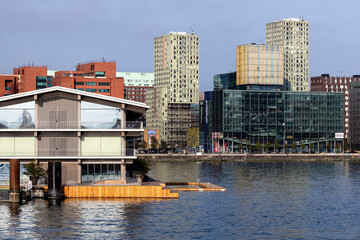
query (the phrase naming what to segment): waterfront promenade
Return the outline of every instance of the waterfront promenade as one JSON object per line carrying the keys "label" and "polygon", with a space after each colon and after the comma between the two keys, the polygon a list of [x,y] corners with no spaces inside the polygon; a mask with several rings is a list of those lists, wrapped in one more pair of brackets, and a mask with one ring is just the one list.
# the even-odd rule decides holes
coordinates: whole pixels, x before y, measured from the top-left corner
{"label": "waterfront promenade", "polygon": [[194,154],[136,154],[140,158],[146,158],[152,161],[217,161],[254,161],[258,160],[265,161],[327,161],[360,161],[360,153],[335,153],[305,154],[297,153],[299,154],[292,153],[286,154],[282,153],[256,154],[239,154],[213,153],[211,154],[204,154],[200,155]]}

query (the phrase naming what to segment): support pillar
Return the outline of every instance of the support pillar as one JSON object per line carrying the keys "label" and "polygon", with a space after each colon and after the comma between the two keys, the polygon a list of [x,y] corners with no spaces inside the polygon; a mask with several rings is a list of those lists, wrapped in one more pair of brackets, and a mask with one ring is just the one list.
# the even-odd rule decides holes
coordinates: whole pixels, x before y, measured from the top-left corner
{"label": "support pillar", "polygon": [[61,181],[62,169],[61,162],[49,162],[48,165],[48,197],[51,198],[59,198],[63,197],[63,194],[61,192]]}
{"label": "support pillar", "polygon": [[126,165],[125,160],[122,160],[121,163],[121,180],[125,182],[123,183],[126,183]]}
{"label": "support pillar", "polygon": [[10,159],[10,185],[9,198],[9,202],[17,203],[21,203],[22,199],[21,198],[20,179],[20,160],[18,159]]}

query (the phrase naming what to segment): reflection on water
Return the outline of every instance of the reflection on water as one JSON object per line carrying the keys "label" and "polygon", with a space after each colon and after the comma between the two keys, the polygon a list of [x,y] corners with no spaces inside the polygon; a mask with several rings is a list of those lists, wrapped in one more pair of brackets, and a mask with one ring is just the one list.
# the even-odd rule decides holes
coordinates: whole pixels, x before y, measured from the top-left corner
{"label": "reflection on water", "polygon": [[305,238],[358,238],[360,231],[356,226],[360,215],[357,210],[360,206],[359,200],[360,164],[351,162],[322,163],[318,162],[223,162],[217,163],[175,162],[153,163],[152,177],[164,181],[187,181],[196,182],[197,178],[202,182],[209,182],[227,188],[227,192],[182,192],[178,199],[169,200],[147,199],[69,199],[59,202],[51,202],[39,199],[22,206],[5,203],[0,204],[0,227],[1,237],[10,239],[29,238],[47,239],[51,238],[122,239],[190,239],[194,238],[213,239]]}

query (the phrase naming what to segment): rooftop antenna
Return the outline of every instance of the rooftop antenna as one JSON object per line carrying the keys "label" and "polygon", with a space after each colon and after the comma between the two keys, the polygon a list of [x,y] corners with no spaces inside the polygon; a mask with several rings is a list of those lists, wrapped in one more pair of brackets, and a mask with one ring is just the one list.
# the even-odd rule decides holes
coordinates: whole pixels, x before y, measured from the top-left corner
{"label": "rooftop antenna", "polygon": [[106,62],[104,57],[102,57],[102,62],[106,63],[104,62]]}
{"label": "rooftop antenna", "polygon": [[194,35],[194,32],[192,26],[190,26],[191,31],[191,35]]}

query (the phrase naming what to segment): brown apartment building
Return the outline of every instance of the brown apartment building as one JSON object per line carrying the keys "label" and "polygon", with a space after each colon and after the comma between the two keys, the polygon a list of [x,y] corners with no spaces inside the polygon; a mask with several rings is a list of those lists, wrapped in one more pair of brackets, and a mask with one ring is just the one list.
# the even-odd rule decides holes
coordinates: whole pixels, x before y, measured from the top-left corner
{"label": "brown apartment building", "polygon": [[360,75],[353,75],[352,77],[346,76],[331,76],[328,74],[322,74],[321,76],[311,77],[311,91],[326,92],[344,92],[344,136],[347,140],[349,136],[349,100],[350,94],[349,96],[350,83],[360,81]]}

